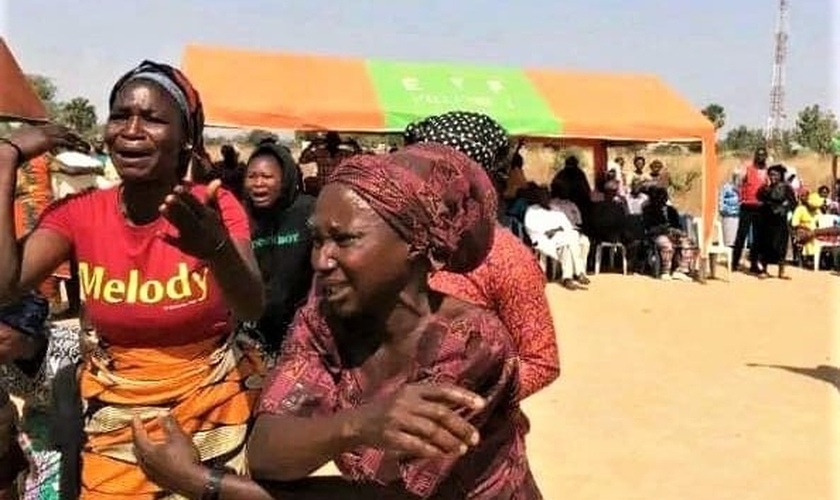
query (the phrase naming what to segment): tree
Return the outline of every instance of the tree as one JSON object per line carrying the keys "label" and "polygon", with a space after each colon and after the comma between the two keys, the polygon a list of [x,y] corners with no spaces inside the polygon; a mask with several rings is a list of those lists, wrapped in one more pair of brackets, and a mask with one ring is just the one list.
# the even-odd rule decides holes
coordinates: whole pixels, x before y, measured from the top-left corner
{"label": "tree", "polygon": [[834,135],[838,133],[838,124],[836,119],[831,111],[822,110],[819,105],[815,104],[806,108],[799,112],[796,123],[796,140],[802,145],[816,152],[823,154],[827,154],[831,152],[832,148],[832,139]]}
{"label": "tree", "polygon": [[27,79],[44,105],[50,120],[55,119],[58,115],[60,107],[56,100],[57,91],[57,87],[51,79],[42,75],[26,75]]}
{"label": "tree", "polygon": [[751,129],[743,125],[729,131],[722,143],[722,148],[731,151],[751,151],[755,149],[759,146],[765,145],[764,132],[759,129]]}
{"label": "tree", "polygon": [[90,136],[96,132],[97,118],[95,108],[86,98],[80,97],[76,97],[65,103],[61,103],[57,121],[71,128],[84,136]]}
{"label": "tree", "polygon": [[57,93],[57,88],[50,78],[40,75],[27,75],[27,79],[34,89],[39,98],[45,103],[54,101]]}
{"label": "tree", "polygon": [[713,124],[716,131],[721,129],[725,125],[726,115],[724,108],[720,104],[712,103],[707,106],[701,111],[703,115],[707,117]]}

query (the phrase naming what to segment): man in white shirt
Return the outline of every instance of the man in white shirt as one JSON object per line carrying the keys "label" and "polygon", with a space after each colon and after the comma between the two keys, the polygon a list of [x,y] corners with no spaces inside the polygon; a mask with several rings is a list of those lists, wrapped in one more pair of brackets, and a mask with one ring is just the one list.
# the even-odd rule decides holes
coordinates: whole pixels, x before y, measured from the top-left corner
{"label": "man in white shirt", "polygon": [[531,204],[525,213],[524,220],[525,230],[538,252],[558,261],[561,267],[561,285],[570,290],[581,289],[580,285],[587,285],[591,282],[586,276],[586,254],[581,243],[581,235],[562,211],[551,209],[549,203],[549,194],[547,188],[539,187],[532,194]]}
{"label": "man in white shirt", "polygon": [[628,215],[641,215],[643,207],[648,200],[648,196],[642,192],[642,188],[644,185],[644,181],[637,178],[632,183],[629,195],[625,198],[628,209]]}

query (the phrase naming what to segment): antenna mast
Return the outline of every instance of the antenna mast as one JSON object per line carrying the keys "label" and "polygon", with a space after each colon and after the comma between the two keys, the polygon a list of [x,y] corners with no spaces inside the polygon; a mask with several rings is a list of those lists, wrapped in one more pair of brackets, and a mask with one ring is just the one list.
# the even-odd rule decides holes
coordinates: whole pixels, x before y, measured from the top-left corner
{"label": "antenna mast", "polygon": [[786,116],[784,103],[785,97],[785,71],[787,55],[788,37],[788,0],[779,0],[779,9],[775,39],[774,61],[771,85],[769,114],[765,130],[765,138],[771,148],[777,148],[782,137]]}

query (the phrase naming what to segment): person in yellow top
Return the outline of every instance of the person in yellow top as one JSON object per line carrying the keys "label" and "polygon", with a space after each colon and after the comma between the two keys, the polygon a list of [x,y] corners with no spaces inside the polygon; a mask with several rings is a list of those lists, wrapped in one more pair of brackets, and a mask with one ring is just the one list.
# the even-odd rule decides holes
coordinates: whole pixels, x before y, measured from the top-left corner
{"label": "person in yellow top", "polygon": [[[823,203],[823,198],[816,193],[810,193],[804,204],[800,204],[793,212],[791,221],[791,225],[801,243],[803,241],[802,256],[814,256],[816,252],[816,246],[813,235],[814,231],[818,229],[817,222],[821,207]],[[808,235],[805,239],[801,235]]]}

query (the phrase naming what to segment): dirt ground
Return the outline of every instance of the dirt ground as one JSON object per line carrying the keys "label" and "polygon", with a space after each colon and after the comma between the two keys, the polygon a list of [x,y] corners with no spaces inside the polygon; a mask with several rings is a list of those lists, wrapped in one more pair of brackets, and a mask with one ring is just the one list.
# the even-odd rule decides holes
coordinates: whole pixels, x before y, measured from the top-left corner
{"label": "dirt ground", "polygon": [[[528,444],[532,467],[546,499],[604,500],[661,499],[688,500],[699,499],[779,500],[840,498],[836,479],[840,457],[840,436],[836,423],[840,414],[840,371],[836,339],[840,330],[836,303],[840,289],[840,277],[794,269],[791,282],[766,281],[736,274],[731,283],[713,282],[706,285],[656,281],[649,278],[599,274],[588,292],[568,292],[550,284],[548,291],[561,343],[562,375],[556,383],[527,401],[524,407],[533,424]],[[783,364],[787,369],[762,366]]]}

